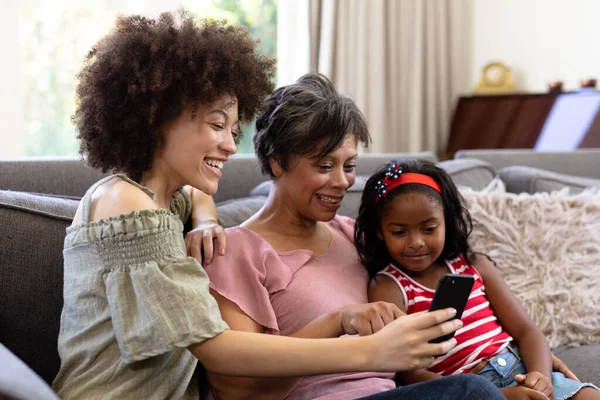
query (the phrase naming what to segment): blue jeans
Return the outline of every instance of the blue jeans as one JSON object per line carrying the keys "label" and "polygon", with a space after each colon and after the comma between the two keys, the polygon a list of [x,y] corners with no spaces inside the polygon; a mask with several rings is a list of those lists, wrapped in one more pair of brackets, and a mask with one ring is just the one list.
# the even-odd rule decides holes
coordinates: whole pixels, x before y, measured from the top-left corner
{"label": "blue jeans", "polygon": [[[517,348],[509,347],[509,352],[493,357],[489,362],[478,374],[493,383],[500,388],[512,387],[517,385],[513,378],[518,374],[526,374],[525,368],[522,362]],[[580,390],[584,387],[591,387],[597,390],[599,389],[591,383],[584,383],[566,378],[561,372],[552,372],[552,383],[554,390],[554,400],[565,400],[571,398]]]}
{"label": "blue jeans", "polygon": [[483,399],[490,400],[504,400],[505,398],[499,389],[493,384],[484,378],[477,375],[463,374],[465,375],[452,376],[400,387],[384,392],[364,397],[357,400],[393,400],[397,399],[418,400],[428,400],[432,399],[441,400],[451,400],[455,399],[464,400],[479,400]]}

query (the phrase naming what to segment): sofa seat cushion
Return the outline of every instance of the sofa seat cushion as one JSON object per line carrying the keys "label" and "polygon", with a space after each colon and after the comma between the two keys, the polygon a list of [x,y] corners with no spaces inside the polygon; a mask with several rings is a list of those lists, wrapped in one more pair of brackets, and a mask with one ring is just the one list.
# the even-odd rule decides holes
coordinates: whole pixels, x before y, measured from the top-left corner
{"label": "sofa seat cushion", "polygon": [[600,190],[592,190],[573,195],[563,192],[527,194],[516,194],[499,192],[479,192],[463,189],[462,193],[472,216],[474,227],[469,243],[474,250],[486,253],[496,261],[499,269],[505,280],[532,319],[545,335],[552,347],[581,344],[600,344],[600,290]]}
{"label": "sofa seat cushion", "polygon": [[600,180],[596,179],[567,175],[545,170],[524,166],[511,166],[502,169],[498,174],[506,184],[507,191],[514,193],[529,193],[558,191],[567,187],[571,193],[578,193],[589,187],[600,187]]}
{"label": "sofa seat cushion", "polygon": [[57,348],[57,343],[63,300],[63,260],[62,251],[66,227],[70,225],[78,205],[76,200],[40,196],[22,192],[0,191],[0,226],[2,230],[0,237],[0,342],[28,365],[48,383],[52,381],[58,371],[60,364]]}
{"label": "sofa seat cushion", "polygon": [[600,365],[598,361],[600,358],[600,345],[587,345],[575,347],[564,346],[554,350],[555,355],[561,359],[577,376],[582,382],[591,382],[600,388]]}

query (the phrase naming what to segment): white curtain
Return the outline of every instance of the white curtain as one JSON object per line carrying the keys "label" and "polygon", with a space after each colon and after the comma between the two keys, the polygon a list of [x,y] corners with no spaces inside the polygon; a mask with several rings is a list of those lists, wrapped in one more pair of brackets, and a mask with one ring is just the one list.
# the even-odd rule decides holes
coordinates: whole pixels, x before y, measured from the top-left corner
{"label": "white curtain", "polygon": [[454,96],[460,83],[460,67],[465,33],[461,26],[464,17],[462,0],[280,0],[279,21],[279,40],[283,39],[282,31],[294,32],[295,41],[279,42],[280,84],[286,84],[308,71],[319,71],[330,77],[340,91],[352,97],[365,115],[369,124],[373,142],[367,152],[440,151],[445,147],[450,124]]}

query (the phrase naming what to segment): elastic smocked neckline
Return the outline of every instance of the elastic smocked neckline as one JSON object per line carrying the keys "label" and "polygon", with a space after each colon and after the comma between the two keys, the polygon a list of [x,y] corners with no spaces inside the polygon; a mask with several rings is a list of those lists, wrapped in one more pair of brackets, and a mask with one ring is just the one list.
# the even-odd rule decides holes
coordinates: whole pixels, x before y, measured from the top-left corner
{"label": "elastic smocked neckline", "polygon": [[128,213],[110,217],[106,219],[101,219],[97,221],[86,222],[75,226],[71,226],[66,229],[67,236],[65,240],[68,243],[74,244],[121,237],[142,236],[148,234],[155,234],[167,230],[176,230],[183,233],[183,224],[178,216],[169,210],[165,209],[146,209],[144,210],[135,210]]}

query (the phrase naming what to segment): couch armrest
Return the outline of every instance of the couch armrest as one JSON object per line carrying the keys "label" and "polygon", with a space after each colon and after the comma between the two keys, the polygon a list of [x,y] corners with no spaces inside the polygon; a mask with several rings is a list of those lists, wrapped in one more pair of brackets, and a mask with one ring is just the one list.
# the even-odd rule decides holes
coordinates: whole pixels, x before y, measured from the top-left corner
{"label": "couch armrest", "polygon": [[5,347],[0,343],[0,381],[0,398],[4,399],[21,400],[39,399],[40,400],[59,400],[58,398],[47,384],[24,363]]}

